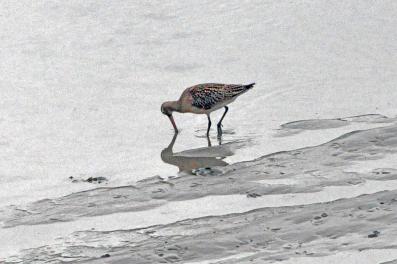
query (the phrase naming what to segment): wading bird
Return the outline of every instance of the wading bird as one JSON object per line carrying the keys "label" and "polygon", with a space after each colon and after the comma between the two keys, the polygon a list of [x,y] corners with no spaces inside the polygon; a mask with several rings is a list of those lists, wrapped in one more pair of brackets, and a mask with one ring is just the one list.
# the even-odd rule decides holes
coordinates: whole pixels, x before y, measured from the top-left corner
{"label": "wading bird", "polygon": [[161,112],[169,117],[176,134],[178,130],[172,115],[172,112],[202,114],[207,114],[208,120],[207,137],[209,133],[211,125],[210,113],[223,107],[226,109],[217,125],[218,131],[218,136],[222,136],[222,122],[228,110],[227,105],[231,103],[240,95],[244,93],[253,87],[255,83],[245,85],[239,84],[228,84],[206,83],[204,84],[199,84],[185,89],[178,101],[170,101],[164,102],[161,106]]}

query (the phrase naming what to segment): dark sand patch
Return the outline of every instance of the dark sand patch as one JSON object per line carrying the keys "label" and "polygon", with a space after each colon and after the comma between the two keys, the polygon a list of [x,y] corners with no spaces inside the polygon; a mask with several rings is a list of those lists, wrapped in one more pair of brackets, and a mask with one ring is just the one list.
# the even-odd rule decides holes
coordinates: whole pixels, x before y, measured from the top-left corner
{"label": "dark sand patch", "polygon": [[293,135],[309,130],[318,130],[336,128],[347,126],[353,123],[366,123],[370,124],[383,123],[387,124],[395,121],[395,119],[389,118],[385,116],[377,114],[370,114],[366,115],[363,115],[332,119],[317,119],[301,120],[287,123],[280,126],[281,128],[278,132],[276,136],[280,137],[285,136],[289,136]]}
{"label": "dark sand patch", "polygon": [[394,261],[384,262],[380,264],[397,264],[397,260],[392,260]]}
{"label": "dark sand patch", "polygon": [[[253,193],[262,197],[271,194],[280,194],[306,192],[316,192],[327,186],[343,186],[364,183],[367,179],[374,180],[385,180],[396,179],[397,175],[393,169],[385,173],[372,172],[366,173],[349,172],[348,170],[355,162],[381,158],[388,154],[397,153],[397,125],[349,133],[322,145],[267,155],[252,161],[238,163],[224,167],[208,168],[215,173],[182,174],[178,177],[166,180],[158,176],[140,181],[135,186],[105,187],[71,194],[60,198],[42,200],[29,204],[23,208],[11,207],[0,217],[6,227],[50,223],[60,221],[71,221],[80,217],[102,215],[120,212],[147,210],[164,204],[168,202],[193,199],[213,195],[225,195],[236,194],[245,195]],[[259,184],[257,181],[283,179],[291,180],[292,184]]]}
{"label": "dark sand patch", "polygon": [[[293,257],[306,256],[318,257],[330,255],[343,251],[393,248],[397,248],[397,225],[391,224],[397,222],[397,191],[390,191],[320,204],[286,207],[258,209],[246,213],[186,220],[167,225],[154,226],[149,228],[103,232],[95,231],[82,231],[73,233],[70,237],[62,239],[55,245],[26,250],[17,258],[24,263],[30,263],[34,260],[41,260],[34,263],[70,261],[74,263],[105,263],[102,256],[106,256],[106,263],[181,263],[220,259],[239,254],[245,254],[238,258],[210,262],[215,263],[272,263]],[[376,236],[368,237],[376,232]]]}
{"label": "dark sand patch", "polygon": [[281,125],[282,130],[283,129],[292,129],[311,130],[315,130],[332,128],[336,128],[348,125],[349,123],[348,121],[341,119],[314,119],[312,120],[304,120],[296,121],[288,123]]}

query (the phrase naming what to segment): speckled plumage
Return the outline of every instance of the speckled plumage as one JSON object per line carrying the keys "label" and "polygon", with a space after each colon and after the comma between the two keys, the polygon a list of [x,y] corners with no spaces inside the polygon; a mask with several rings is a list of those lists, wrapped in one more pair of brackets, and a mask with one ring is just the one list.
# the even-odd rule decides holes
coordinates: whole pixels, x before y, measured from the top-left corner
{"label": "speckled plumage", "polygon": [[255,82],[247,85],[235,84],[228,84],[208,83],[205,84],[201,84],[188,88],[191,95],[193,99],[192,102],[192,106],[202,109],[209,110],[213,108],[218,104],[223,102],[227,100],[231,100],[235,97],[243,93],[254,86]]}

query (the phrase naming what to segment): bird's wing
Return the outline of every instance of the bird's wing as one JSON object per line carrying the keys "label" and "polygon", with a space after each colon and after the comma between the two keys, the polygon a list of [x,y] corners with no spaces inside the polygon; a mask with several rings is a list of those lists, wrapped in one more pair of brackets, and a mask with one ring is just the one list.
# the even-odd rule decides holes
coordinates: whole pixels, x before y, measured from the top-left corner
{"label": "bird's wing", "polygon": [[191,95],[193,99],[192,105],[198,108],[205,109],[211,109],[215,105],[220,102],[224,100],[230,99],[244,92],[248,89],[252,87],[252,86],[243,85],[239,84],[222,84],[210,83],[208,84],[201,84],[194,86],[189,89]]}
{"label": "bird's wing", "polygon": [[192,104],[194,106],[201,109],[210,109],[215,105],[225,99],[225,95],[222,89],[224,85],[218,84],[199,84],[201,85],[197,85],[190,88],[190,93],[193,99]]}

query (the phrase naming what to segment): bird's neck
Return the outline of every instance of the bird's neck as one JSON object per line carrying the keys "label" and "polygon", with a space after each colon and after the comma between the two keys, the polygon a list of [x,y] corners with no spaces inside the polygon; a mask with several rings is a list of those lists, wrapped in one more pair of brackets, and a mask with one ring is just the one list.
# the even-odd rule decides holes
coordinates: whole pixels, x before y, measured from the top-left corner
{"label": "bird's neck", "polygon": [[169,107],[172,111],[181,112],[181,105],[180,101],[172,101],[168,102],[168,105]]}

